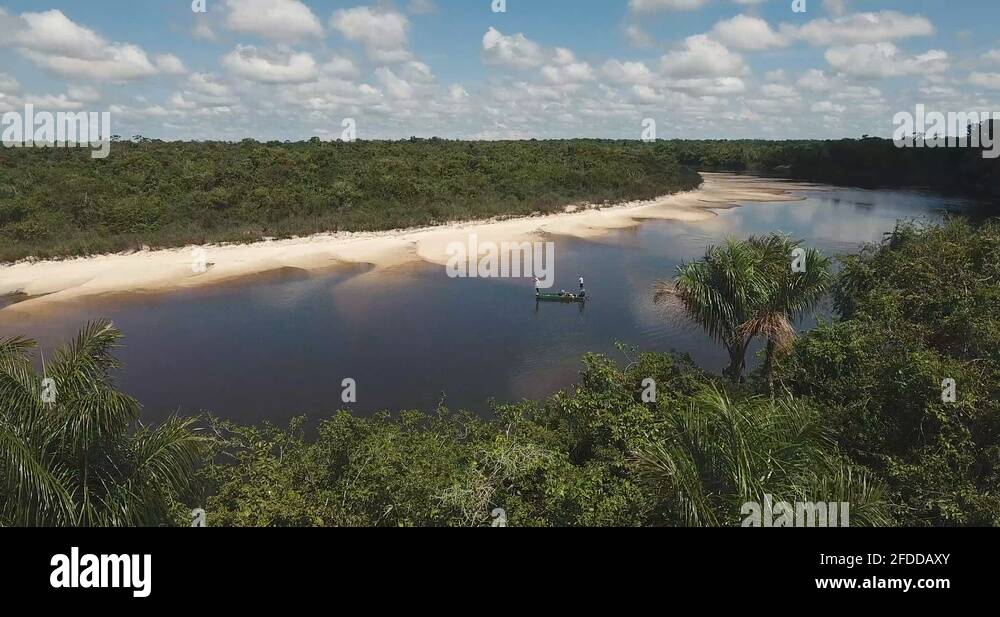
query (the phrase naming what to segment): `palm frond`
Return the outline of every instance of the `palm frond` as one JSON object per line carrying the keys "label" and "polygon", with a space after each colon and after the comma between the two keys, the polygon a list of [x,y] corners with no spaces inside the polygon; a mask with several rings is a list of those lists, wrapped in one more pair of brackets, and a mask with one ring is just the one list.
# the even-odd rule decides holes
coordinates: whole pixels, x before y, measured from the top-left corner
{"label": "palm frond", "polygon": [[102,320],[90,323],[67,345],[60,348],[48,370],[63,391],[88,391],[110,385],[110,372],[121,367],[120,363],[113,354],[122,336],[110,321]]}
{"label": "palm frond", "polygon": [[647,437],[632,458],[641,479],[658,492],[667,511],[679,522],[686,525],[737,525],[742,503],[755,501],[761,504],[767,494],[783,501],[850,501],[861,522],[878,525],[889,522],[881,485],[857,470],[840,465],[835,444],[816,409],[802,401],[790,398],[753,397],[735,401],[713,385],[693,397],[689,405],[669,411],[653,437]]}
{"label": "palm frond", "polygon": [[207,438],[200,436],[194,428],[197,418],[172,418],[155,429],[143,428],[135,435],[134,444],[135,471],[132,478],[140,477],[153,483],[180,488],[186,487],[209,442]]}
{"label": "palm frond", "polygon": [[188,486],[206,442],[192,429],[195,419],[169,421],[156,429],[142,428],[132,431],[141,409],[139,402],[115,389],[111,373],[121,365],[113,354],[122,335],[106,320],[91,323],[70,343],[57,351],[55,359],[47,368],[47,374],[57,381],[57,396],[54,404],[41,404],[41,378],[32,370],[31,359],[34,343],[24,338],[0,339],[0,524],[38,525],[117,526],[146,524],[163,513],[169,497]]}
{"label": "palm frond", "polygon": [[72,519],[72,507],[71,498],[66,486],[67,474],[51,456],[46,454],[45,449],[33,445],[4,421],[0,426],[0,479],[3,483],[2,493],[14,510],[6,514],[18,525],[64,524]]}
{"label": "palm frond", "polygon": [[779,351],[786,351],[793,346],[796,336],[796,331],[786,314],[775,312],[760,312],[738,327],[739,334],[747,339],[755,338],[759,336],[774,342]]}

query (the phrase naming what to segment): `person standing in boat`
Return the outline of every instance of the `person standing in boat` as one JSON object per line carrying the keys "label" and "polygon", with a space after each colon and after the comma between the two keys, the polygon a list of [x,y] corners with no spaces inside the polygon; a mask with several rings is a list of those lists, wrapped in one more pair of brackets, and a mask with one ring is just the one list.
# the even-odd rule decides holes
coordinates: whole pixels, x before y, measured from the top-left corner
{"label": "person standing in boat", "polygon": [[579,278],[580,292],[579,297],[582,298],[586,297],[586,293],[585,288],[584,279],[582,276]]}
{"label": "person standing in boat", "polygon": [[534,281],[535,287],[536,296],[539,296],[541,292],[540,291],[540,285],[541,281],[538,277],[534,277]]}

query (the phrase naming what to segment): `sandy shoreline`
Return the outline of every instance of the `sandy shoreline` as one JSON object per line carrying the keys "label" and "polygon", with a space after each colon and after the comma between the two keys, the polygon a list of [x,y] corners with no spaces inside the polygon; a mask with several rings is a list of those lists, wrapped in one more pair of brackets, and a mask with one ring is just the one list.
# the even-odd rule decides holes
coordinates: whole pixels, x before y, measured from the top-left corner
{"label": "sandy shoreline", "polygon": [[[381,232],[325,234],[244,245],[215,245],[98,256],[55,261],[25,262],[0,267],[0,296],[21,292],[31,298],[0,309],[0,314],[31,312],[49,304],[109,293],[162,291],[208,285],[283,268],[322,269],[346,263],[367,263],[381,269],[419,260],[442,265],[448,263],[447,244],[466,240],[469,234],[476,234],[480,241],[511,242],[538,240],[550,235],[595,239],[611,230],[633,227],[649,219],[696,221],[718,216],[711,209],[732,207],[744,202],[801,201],[793,191],[818,188],[809,184],[726,174],[702,173],[705,183],[700,189],[643,202],[632,202],[611,207],[497,221],[457,223],[427,228]],[[202,255],[209,266],[203,273],[193,265]]]}

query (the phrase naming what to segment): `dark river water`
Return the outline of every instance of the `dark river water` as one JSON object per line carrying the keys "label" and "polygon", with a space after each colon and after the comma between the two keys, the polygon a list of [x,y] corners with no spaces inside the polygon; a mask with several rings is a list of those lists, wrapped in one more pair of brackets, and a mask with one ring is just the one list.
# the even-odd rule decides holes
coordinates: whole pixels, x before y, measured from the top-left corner
{"label": "dark river water", "polygon": [[[720,372],[726,361],[724,351],[682,315],[652,303],[654,282],[671,278],[678,263],[701,256],[706,246],[729,236],[741,237],[783,230],[830,255],[853,252],[864,242],[877,241],[901,219],[941,219],[943,211],[971,207],[958,201],[916,193],[839,189],[804,193],[806,202],[757,203],[718,212],[718,218],[701,223],[647,222],[632,230],[613,232],[597,242],[555,237],[557,286],[572,290],[579,275],[585,275],[592,300],[586,305],[536,304],[531,283],[518,279],[450,279],[442,266],[418,264],[376,273],[360,266],[317,274],[288,270],[207,289],[84,300],[32,317],[0,315],[0,336],[24,334],[40,341],[47,355],[87,321],[106,316],[125,334],[119,385],[144,404],[144,421],[155,422],[175,412],[190,414],[206,411],[248,424],[268,420],[281,424],[297,414],[319,419],[343,408],[365,415],[379,410],[434,409],[439,403],[488,415],[491,399],[502,401],[544,397],[573,384],[578,379],[581,355],[591,350],[619,357],[616,340],[646,350],[687,352],[704,368]],[[357,404],[340,403],[344,378],[357,381]]]}

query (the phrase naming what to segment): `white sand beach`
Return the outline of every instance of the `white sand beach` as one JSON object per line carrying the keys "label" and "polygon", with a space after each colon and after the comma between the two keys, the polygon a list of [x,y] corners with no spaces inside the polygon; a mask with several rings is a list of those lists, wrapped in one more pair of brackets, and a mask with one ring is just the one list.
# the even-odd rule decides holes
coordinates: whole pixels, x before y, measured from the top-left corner
{"label": "white sand beach", "polygon": [[[380,269],[420,260],[441,265],[448,263],[447,245],[475,233],[481,242],[518,242],[554,236],[597,238],[611,230],[633,227],[648,219],[699,221],[717,216],[711,209],[734,207],[743,202],[770,202],[802,200],[797,191],[819,188],[810,184],[726,174],[704,173],[705,183],[699,189],[648,201],[598,208],[583,206],[569,207],[565,213],[516,218],[499,221],[459,222],[432,227],[381,232],[320,234],[306,237],[249,244],[212,245],[46,261],[24,261],[0,267],[0,295],[23,293],[29,298],[0,310],[0,314],[35,310],[53,303],[108,293],[163,291],[212,284],[283,268],[322,269],[346,263],[367,263]],[[207,262],[207,268],[193,267],[201,255]]]}

